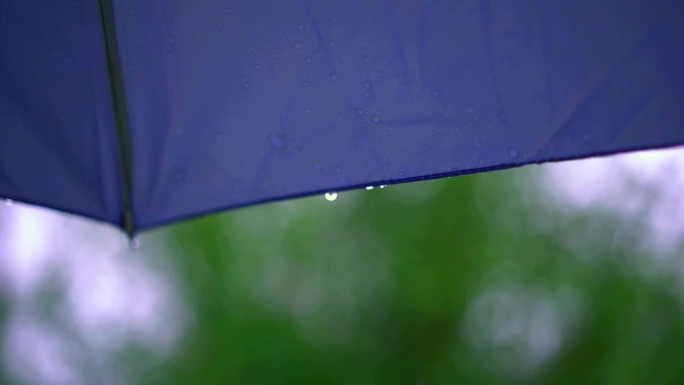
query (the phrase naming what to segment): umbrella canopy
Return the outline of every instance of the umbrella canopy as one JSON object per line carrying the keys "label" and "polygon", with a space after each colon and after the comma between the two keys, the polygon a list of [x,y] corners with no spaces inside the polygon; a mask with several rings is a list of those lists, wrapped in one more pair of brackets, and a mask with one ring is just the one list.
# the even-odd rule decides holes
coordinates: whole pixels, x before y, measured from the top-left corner
{"label": "umbrella canopy", "polygon": [[311,194],[469,173],[550,161],[684,144],[684,3],[676,1],[531,1],[351,0],[339,2],[293,1],[166,1],[102,0],[98,2],[0,1],[0,197],[42,205],[113,223],[130,233],[178,219],[224,209]]}

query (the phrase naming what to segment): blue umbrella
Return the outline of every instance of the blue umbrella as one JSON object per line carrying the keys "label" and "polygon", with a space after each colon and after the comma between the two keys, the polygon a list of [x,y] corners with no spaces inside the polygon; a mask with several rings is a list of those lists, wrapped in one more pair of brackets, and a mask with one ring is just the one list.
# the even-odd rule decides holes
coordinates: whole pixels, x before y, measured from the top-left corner
{"label": "blue umbrella", "polygon": [[684,2],[636,0],[615,1],[539,0],[498,2],[479,0],[216,1],[8,1],[0,3],[0,196],[74,213],[115,224],[131,234],[139,230],[206,213],[270,201],[376,185],[442,177],[545,162],[684,144]]}

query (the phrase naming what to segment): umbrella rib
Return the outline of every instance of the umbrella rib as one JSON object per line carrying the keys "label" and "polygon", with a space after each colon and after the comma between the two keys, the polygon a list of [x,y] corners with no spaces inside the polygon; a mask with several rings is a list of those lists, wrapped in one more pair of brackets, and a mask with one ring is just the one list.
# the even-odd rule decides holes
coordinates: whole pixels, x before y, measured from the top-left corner
{"label": "umbrella rib", "polygon": [[122,200],[123,212],[120,225],[131,238],[136,230],[133,212],[131,195],[132,191],[132,152],[123,78],[116,34],[113,5],[111,0],[99,0],[100,17],[105,48],[115,124],[122,190]]}

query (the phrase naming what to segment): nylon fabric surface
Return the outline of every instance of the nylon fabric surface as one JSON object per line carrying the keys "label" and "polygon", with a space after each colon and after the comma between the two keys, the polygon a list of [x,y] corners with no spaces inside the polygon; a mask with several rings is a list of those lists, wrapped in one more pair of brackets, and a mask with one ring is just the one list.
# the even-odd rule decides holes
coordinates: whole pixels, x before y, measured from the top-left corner
{"label": "nylon fabric surface", "polygon": [[121,198],[114,126],[107,69],[97,2],[53,1],[11,1],[1,0],[0,5],[0,197],[46,206],[117,224],[121,221]]}
{"label": "nylon fabric surface", "polygon": [[[389,0],[307,1],[117,1],[113,4],[129,121],[133,170],[132,205],[138,230],[205,213],[310,194],[567,159],[684,144],[684,3],[676,1],[489,1]],[[12,179],[28,169],[18,165],[23,155],[43,159],[45,148],[21,136],[31,119],[21,109],[45,110],[52,100],[16,80],[44,70],[44,65],[21,66],[46,50],[59,58],[69,47],[53,52],[35,40],[30,52],[7,50],[23,41],[5,25],[1,53],[2,76],[0,194],[79,212],[114,222],[118,190],[115,150],[101,143],[115,144],[112,123],[102,116],[111,113],[111,101],[101,94],[106,70],[100,40],[90,39],[70,49],[88,56],[88,71],[73,81],[91,88],[70,86],[72,79],[65,73],[49,92],[70,98],[71,118],[98,124],[57,124],[54,116],[45,116],[43,127],[56,127],[36,133],[44,141],[56,132],[99,135],[101,146],[54,147],[58,156],[102,160],[85,165],[63,160],[64,170],[41,174],[42,188],[27,184],[15,189]],[[85,199],[52,198],[47,186],[109,199],[99,212]],[[106,182],[89,177],[92,165],[98,164]],[[24,100],[7,91],[20,86]],[[72,29],[98,25],[89,19]],[[16,105],[18,99],[32,103]]]}

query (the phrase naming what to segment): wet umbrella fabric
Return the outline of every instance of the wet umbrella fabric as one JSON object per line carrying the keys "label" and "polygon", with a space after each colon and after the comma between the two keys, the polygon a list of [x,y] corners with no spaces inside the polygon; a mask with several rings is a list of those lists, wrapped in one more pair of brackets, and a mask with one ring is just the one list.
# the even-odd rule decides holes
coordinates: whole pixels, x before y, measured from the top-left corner
{"label": "wet umbrella fabric", "polygon": [[480,171],[549,161],[684,144],[684,2],[672,1],[446,1],[424,0],[394,1],[156,1],[15,2],[0,0],[0,197],[42,205],[112,223],[131,232],[203,213],[310,194]]}

